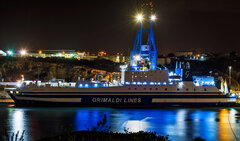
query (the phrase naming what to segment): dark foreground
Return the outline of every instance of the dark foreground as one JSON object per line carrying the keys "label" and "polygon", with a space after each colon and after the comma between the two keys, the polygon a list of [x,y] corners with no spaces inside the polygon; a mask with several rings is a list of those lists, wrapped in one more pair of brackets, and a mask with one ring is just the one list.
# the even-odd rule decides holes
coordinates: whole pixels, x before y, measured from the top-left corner
{"label": "dark foreground", "polygon": [[84,131],[77,131],[79,132],[75,132],[61,135],[47,138],[45,138],[38,141],[70,141],[68,140],[75,141],[169,141],[168,138],[168,136],[164,137],[165,136],[159,136],[155,134],[157,133],[146,132],[130,133],[108,133],[102,132]]}
{"label": "dark foreground", "polygon": [[[162,136],[156,135],[156,132],[145,132],[141,131],[137,133],[108,133],[102,132],[84,131],[77,131],[79,132],[75,132],[61,135],[47,138],[45,138],[38,141],[170,141],[168,137],[169,136]],[[192,139],[194,141],[206,141],[200,137],[194,137],[196,138]]]}

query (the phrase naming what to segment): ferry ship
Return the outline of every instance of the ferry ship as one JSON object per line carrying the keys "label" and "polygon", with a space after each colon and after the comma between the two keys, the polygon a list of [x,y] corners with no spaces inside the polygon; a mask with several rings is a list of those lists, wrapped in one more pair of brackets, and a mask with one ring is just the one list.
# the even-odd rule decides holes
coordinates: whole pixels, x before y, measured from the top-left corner
{"label": "ferry ship", "polygon": [[[137,18],[140,24],[140,28],[137,33],[133,49],[131,53],[131,63],[121,66],[121,80],[119,83],[115,84],[109,82],[93,81],[84,81],[80,79],[74,83],[66,83],[59,81],[55,83],[50,82],[42,83],[38,82],[32,83],[23,82],[20,87],[15,90],[8,90],[7,92],[15,102],[15,106],[91,106],[98,107],[96,106],[105,107],[148,107],[171,106],[182,106],[186,105],[193,106],[232,106],[236,104],[236,96],[233,94],[221,92],[215,85],[214,78],[209,76],[192,76],[190,65],[189,63],[177,62],[175,72],[170,72],[166,67],[158,68],[157,65],[157,54],[153,32],[152,23],[155,19],[154,14],[151,18],[150,22],[150,28],[146,30],[143,30],[142,25],[142,15],[138,15]],[[147,41],[143,42],[143,34],[147,34]]]}

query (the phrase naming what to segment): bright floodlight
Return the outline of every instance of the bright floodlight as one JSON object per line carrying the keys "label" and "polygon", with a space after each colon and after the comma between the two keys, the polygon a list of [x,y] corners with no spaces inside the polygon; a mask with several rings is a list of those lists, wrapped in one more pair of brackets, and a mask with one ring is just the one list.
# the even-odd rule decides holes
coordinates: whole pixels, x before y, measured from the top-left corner
{"label": "bright floodlight", "polygon": [[152,15],[151,18],[152,21],[155,21],[156,19],[156,15]]}
{"label": "bright floodlight", "polygon": [[27,51],[25,50],[21,50],[20,53],[22,55],[26,55],[27,53]]}
{"label": "bright floodlight", "polygon": [[142,22],[143,18],[142,14],[138,14],[137,17],[137,21],[138,21]]}

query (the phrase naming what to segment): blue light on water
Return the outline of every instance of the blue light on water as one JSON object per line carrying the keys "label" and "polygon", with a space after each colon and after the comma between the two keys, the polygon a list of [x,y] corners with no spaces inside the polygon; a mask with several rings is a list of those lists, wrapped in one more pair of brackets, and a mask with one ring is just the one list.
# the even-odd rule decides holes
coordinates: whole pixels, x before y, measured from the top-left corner
{"label": "blue light on water", "polygon": [[[1,108],[0,111],[5,114],[1,118],[9,117],[1,122],[4,127],[8,127],[10,133],[25,130],[28,139],[36,140],[47,135],[50,136],[53,134],[60,134],[62,128],[58,127],[72,125],[71,131],[90,130],[94,127],[96,127],[98,122],[102,121],[105,113],[107,116],[107,126],[111,126],[111,131],[116,132],[124,132],[124,128],[130,132],[147,131],[155,132],[159,135],[169,135],[169,139],[173,141],[184,141],[199,136],[209,141],[216,140],[234,140],[234,136],[229,126],[229,120],[234,132],[238,133],[240,129],[239,123],[236,115],[240,113],[239,109],[231,108],[193,108],[187,109],[189,108],[147,109],[125,109],[103,108],[36,108],[6,108]],[[38,134],[33,134],[33,129]],[[47,126],[46,123],[52,123]],[[239,139],[240,135],[236,134]],[[52,132],[48,133],[50,129]],[[49,130],[45,129],[49,127]],[[33,115],[35,116],[28,116]]]}
{"label": "blue light on water", "polygon": [[132,85],[136,85],[137,83],[136,82],[132,82]]}

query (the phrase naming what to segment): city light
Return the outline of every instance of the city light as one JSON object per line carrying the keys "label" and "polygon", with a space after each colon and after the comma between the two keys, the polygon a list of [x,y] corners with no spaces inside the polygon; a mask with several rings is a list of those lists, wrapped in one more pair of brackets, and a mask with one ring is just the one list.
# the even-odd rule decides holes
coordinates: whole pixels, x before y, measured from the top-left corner
{"label": "city light", "polygon": [[27,53],[27,51],[23,49],[24,50],[20,50],[20,55],[25,56]]}
{"label": "city light", "polygon": [[13,55],[13,51],[12,50],[8,50],[7,53],[8,56],[12,56]]}
{"label": "city light", "polygon": [[37,53],[42,54],[42,50],[38,50],[40,51]]}
{"label": "city light", "polygon": [[155,21],[156,19],[156,15],[152,15],[151,17],[151,21]]}
{"label": "city light", "polygon": [[138,20],[136,21],[142,22],[143,18],[142,14],[138,14],[136,18]]}

